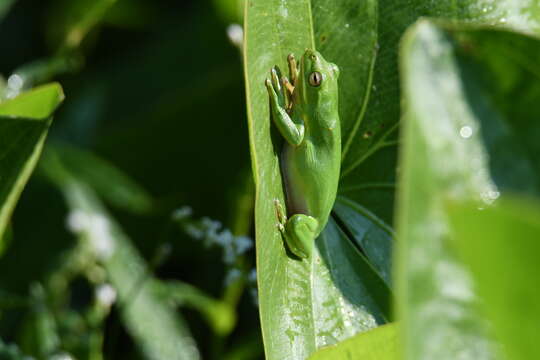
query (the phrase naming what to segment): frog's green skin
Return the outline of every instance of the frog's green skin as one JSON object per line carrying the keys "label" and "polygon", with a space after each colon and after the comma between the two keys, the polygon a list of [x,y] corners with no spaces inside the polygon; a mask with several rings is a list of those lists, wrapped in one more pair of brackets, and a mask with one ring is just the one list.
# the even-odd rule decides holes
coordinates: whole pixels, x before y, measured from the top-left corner
{"label": "frog's green skin", "polygon": [[290,76],[290,80],[281,75],[277,67],[271,70],[271,79],[266,79],[266,86],[269,94],[272,119],[285,141],[281,156],[280,163],[286,197],[288,220],[281,205],[277,199],[275,203],[279,223],[278,226],[284,237],[288,247],[294,254],[302,258],[309,258],[312,252],[314,241],[324,228],[326,224],[335,200],[340,172],[341,148],[340,122],[338,112],[338,84],[339,70],[336,65],[328,62],[316,51],[307,49],[302,57],[298,68],[292,54],[288,57]]}

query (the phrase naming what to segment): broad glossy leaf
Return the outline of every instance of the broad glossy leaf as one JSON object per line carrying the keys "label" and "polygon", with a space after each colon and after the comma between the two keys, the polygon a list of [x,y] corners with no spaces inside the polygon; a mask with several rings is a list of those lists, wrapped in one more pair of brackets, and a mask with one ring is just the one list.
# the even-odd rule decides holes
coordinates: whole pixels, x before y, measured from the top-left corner
{"label": "broad glossy leaf", "polygon": [[388,289],[366,261],[332,221],[316,243],[318,248],[309,262],[291,258],[286,252],[281,236],[277,230],[273,202],[275,198],[284,199],[278,163],[281,141],[273,131],[268,110],[268,100],[264,82],[274,64],[284,69],[288,53],[302,54],[305,48],[317,48],[327,60],[334,62],[341,68],[340,96],[340,113],[344,134],[350,134],[355,127],[367,92],[375,44],[376,13],[373,1],[347,1],[342,3],[322,1],[268,2],[248,1],[246,11],[245,67],[252,161],[257,189],[256,212],[256,228],[260,309],[266,356],[270,359],[303,359],[319,347],[331,344],[385,322],[389,297]]}
{"label": "broad glossy leaf", "polygon": [[331,219],[323,233],[316,241],[317,251],[313,253],[311,261],[292,260],[276,268],[270,278],[259,278],[259,282],[267,281],[266,286],[277,287],[286,275],[287,284],[269,295],[274,297],[271,302],[259,295],[260,303],[272,304],[274,308],[270,310],[272,318],[270,339],[266,340],[267,358],[278,358],[277,348],[290,359],[304,358],[317,349],[325,346],[334,344],[359,332],[365,331],[385,322],[389,315],[389,290],[363,257],[354,247]]}
{"label": "broad glossy leaf", "polygon": [[[536,105],[540,99],[537,58],[540,53],[540,43],[537,39],[514,33],[486,28],[450,27],[423,21],[413,27],[403,40],[401,59],[404,96],[405,127],[402,138],[404,145],[401,161],[400,202],[398,208],[399,244],[397,273],[400,277],[400,300],[398,308],[403,319],[407,359],[452,359],[458,355],[465,359],[489,359],[495,357],[484,319],[476,312],[477,302],[468,273],[449,242],[450,226],[445,206],[447,199],[483,202],[486,207],[503,192],[509,189],[538,195],[538,145],[529,136],[538,132]],[[439,346],[442,340],[446,346]]]}
{"label": "broad glossy leaf", "polygon": [[[339,96],[344,99],[355,94],[359,97],[356,118],[344,110],[344,104],[340,105],[344,138],[344,160],[339,193],[366,208],[388,223],[393,223],[393,192],[396,165],[397,125],[399,117],[399,89],[397,71],[397,58],[398,42],[406,27],[421,16],[430,15],[453,20],[459,19],[474,24],[488,24],[517,28],[530,32],[538,31],[538,10],[534,1],[525,1],[517,5],[507,1],[496,2],[488,1],[436,2],[425,0],[385,0],[379,2],[378,47],[362,46],[358,55],[363,58],[361,65],[363,77],[356,78],[366,87],[350,88],[342,85]],[[259,263],[259,272],[262,264],[272,270],[271,254],[280,254],[274,250],[282,246],[280,237],[276,235],[273,223],[268,220],[273,218],[272,199],[282,197],[277,158],[280,148],[280,140],[273,131],[268,116],[268,104],[262,83],[270,67],[277,63],[283,68],[286,54],[299,48],[315,45],[332,61],[343,67],[337,54],[337,59],[329,58],[323,46],[339,46],[338,54],[352,54],[359,49],[353,39],[348,43],[336,41],[323,45],[322,37],[315,36],[315,42],[309,35],[309,24],[314,29],[313,34],[325,34],[317,29],[320,24],[331,23],[324,20],[332,11],[317,13],[317,9],[338,8],[342,5],[330,1],[309,3],[310,7],[299,1],[292,5],[276,1],[263,3],[253,1],[248,3],[246,25],[246,50],[245,57],[248,105],[253,165],[257,187],[257,221],[258,255],[266,260]],[[338,32],[343,23],[335,19],[329,26]],[[294,9],[296,15],[294,23],[284,22]],[[364,55],[379,48],[375,61],[375,51],[371,52],[371,61],[365,61]],[[264,304],[260,311],[265,329]],[[265,285],[260,282],[261,292]],[[373,10],[373,5],[364,8]],[[351,22],[344,21],[351,28]],[[374,73],[369,71],[374,65]]]}
{"label": "broad glossy leaf", "polygon": [[540,331],[540,288],[535,285],[540,275],[540,268],[538,264],[538,255],[540,251],[540,205],[527,200],[502,197],[492,206],[482,210],[478,210],[478,204],[451,204],[449,210],[453,238],[471,271],[487,314],[492,321],[494,332],[504,345],[503,349],[511,360],[540,358],[540,349],[538,345],[538,335]]}
{"label": "broad glossy leaf", "polygon": [[392,251],[393,244],[392,243],[393,229],[368,210],[360,205],[346,198],[341,197],[335,202],[334,211],[346,230],[362,251],[373,266],[378,275],[382,278],[389,287],[391,283],[390,279],[392,269],[391,265]]}
{"label": "broad glossy leaf", "polygon": [[[392,140],[397,134],[391,134],[399,119],[399,83],[397,62],[398,42],[407,27],[422,16],[429,16],[443,19],[463,21],[473,24],[484,24],[517,29],[532,33],[540,33],[540,8],[535,0],[525,0],[518,3],[511,0],[496,1],[486,0],[463,0],[458,2],[422,0],[380,0],[379,5],[379,49],[373,77],[372,92],[360,130],[355,135],[354,144],[348,153],[343,165],[343,176],[353,173],[353,169],[366,160],[366,155],[385,147],[388,140]],[[354,177],[348,181],[355,181]]]}
{"label": "broad glossy leaf", "polygon": [[0,104],[0,237],[4,233],[11,214],[24,187],[33,170],[41,152],[50,123],[52,114],[64,97],[61,87],[57,83],[41,87]]}
{"label": "broad glossy leaf", "polygon": [[462,92],[465,79],[461,78],[451,39],[441,30],[427,21],[420,21],[403,39],[401,61],[404,95],[405,126],[402,137],[404,145],[401,161],[402,172],[399,187],[398,224],[398,266],[395,274],[399,277],[398,311],[403,321],[406,359],[454,359],[458,356],[463,359],[488,359],[492,357],[483,319],[476,313],[476,302],[469,276],[448,243],[449,227],[444,209],[445,198],[449,196],[476,199],[496,191],[488,172],[487,155],[478,132],[479,122]]}
{"label": "broad glossy leaf", "polygon": [[397,127],[400,116],[400,88],[398,72],[398,43],[406,28],[422,16],[430,16],[442,19],[462,21],[469,24],[484,25],[517,29],[524,32],[540,34],[540,9],[536,0],[513,1],[509,0],[495,1],[485,0],[438,1],[426,0],[380,0],[378,4],[379,8],[378,40],[379,48],[375,65],[369,102],[359,129],[356,133],[342,166],[342,178],[340,186],[340,193],[356,201],[370,210],[389,223],[393,223],[394,195],[390,188],[365,188],[375,184],[390,184],[395,182],[397,131]]}
{"label": "broad glossy leaf", "polygon": [[392,323],[371,330],[363,333],[358,334],[351,338],[343,341],[335,345],[324,348],[318,351],[309,358],[311,360],[337,360],[350,359],[373,360],[397,360],[399,357],[397,338],[398,338],[398,324]]}

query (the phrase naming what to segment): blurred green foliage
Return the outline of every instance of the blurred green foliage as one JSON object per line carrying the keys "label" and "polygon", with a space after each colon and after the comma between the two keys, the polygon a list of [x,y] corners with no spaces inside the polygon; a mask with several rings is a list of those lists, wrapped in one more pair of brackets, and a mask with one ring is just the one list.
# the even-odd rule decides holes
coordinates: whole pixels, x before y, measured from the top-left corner
{"label": "blurred green foliage", "polygon": [[[540,40],[540,9],[534,0],[512,1],[465,0],[458,3],[426,0],[269,1],[217,0],[177,2],[170,0],[0,0],[0,247],[0,360],[213,359],[242,360],[263,358],[258,309],[253,236],[254,187],[248,156],[250,148],[257,194],[256,217],[261,320],[268,359],[322,359],[362,358],[393,359],[536,359],[540,292],[534,285],[538,269],[536,255],[540,230],[538,117]],[[316,243],[317,252],[304,262],[288,257],[276,226],[271,199],[284,197],[263,80],[273,65],[283,63],[287,52],[299,53],[307,46],[315,47],[341,68],[340,111],[343,134],[343,172],[332,219]],[[242,60],[246,76],[249,122],[245,117]],[[242,44],[242,21],[246,5],[246,44]],[[397,268],[393,270],[392,251],[395,243]],[[397,242],[391,223],[397,219]],[[252,148],[247,146],[248,123]],[[426,15],[440,18],[416,21]],[[398,122],[404,121],[398,138]]]}
{"label": "blurred green foliage", "polygon": [[[55,115],[40,163],[22,195],[0,247],[0,359],[18,359],[28,355],[38,359],[136,359],[157,358],[153,350],[163,348],[149,322],[155,312],[178,315],[184,346],[176,351],[178,358],[194,358],[198,352],[205,359],[253,359],[262,357],[257,308],[254,299],[252,221],[253,188],[250,171],[241,56],[227,38],[227,25],[241,22],[242,1],[152,1],[148,0],[48,1],[0,1],[0,43],[3,49],[0,61],[0,98],[7,99],[49,80],[60,81],[67,98]],[[72,184],[78,184],[91,201],[108,205],[105,225],[113,222],[122,234],[121,248],[131,255],[108,261],[96,255],[76,230],[76,202],[69,195]],[[233,252],[233,261],[223,261],[240,238],[251,245]],[[215,241],[194,237],[189,228],[216,234]]]}

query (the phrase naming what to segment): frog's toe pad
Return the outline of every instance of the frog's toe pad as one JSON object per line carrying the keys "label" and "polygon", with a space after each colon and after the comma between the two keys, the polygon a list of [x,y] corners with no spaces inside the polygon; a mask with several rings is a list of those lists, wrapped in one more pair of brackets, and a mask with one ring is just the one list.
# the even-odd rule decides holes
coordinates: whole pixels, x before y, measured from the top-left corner
{"label": "frog's toe pad", "polygon": [[318,221],[313,217],[302,214],[296,214],[290,218],[286,225],[286,237],[290,250],[296,255],[302,258],[307,258],[310,256],[318,227]]}
{"label": "frog's toe pad", "polygon": [[309,233],[313,233],[317,230],[318,222],[315,218],[301,214],[298,214],[291,217],[289,221],[291,225],[295,232],[299,232],[307,234]]}

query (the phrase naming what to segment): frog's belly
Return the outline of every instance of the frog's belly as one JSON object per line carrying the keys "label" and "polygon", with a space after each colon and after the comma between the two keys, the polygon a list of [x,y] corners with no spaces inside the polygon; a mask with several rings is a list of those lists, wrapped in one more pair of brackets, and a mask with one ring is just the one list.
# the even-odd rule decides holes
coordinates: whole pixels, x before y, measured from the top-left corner
{"label": "frog's belly", "polygon": [[308,143],[305,147],[295,148],[287,144],[284,147],[281,156],[281,168],[287,202],[287,211],[289,216],[299,213],[309,215],[317,219],[323,225],[326,221],[332,208],[336,196],[339,173],[339,162],[332,158],[331,152],[315,151],[315,147]]}

